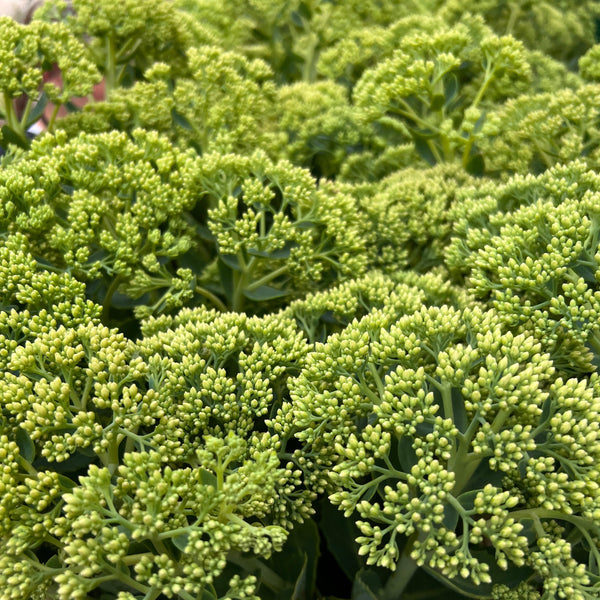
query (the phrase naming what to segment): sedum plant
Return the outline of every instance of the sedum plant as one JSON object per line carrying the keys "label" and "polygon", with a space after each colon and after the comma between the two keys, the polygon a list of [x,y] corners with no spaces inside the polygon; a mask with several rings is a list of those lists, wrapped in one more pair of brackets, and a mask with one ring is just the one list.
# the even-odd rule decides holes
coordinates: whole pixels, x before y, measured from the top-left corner
{"label": "sedum plant", "polygon": [[73,136],[83,131],[99,133],[110,130],[117,126],[119,130],[131,132],[140,127],[160,132],[182,148],[194,148],[198,153],[221,152],[252,153],[257,147],[265,148],[272,156],[279,145],[278,139],[282,137],[270,122],[275,103],[276,93],[270,68],[262,60],[248,60],[244,55],[234,52],[227,52],[216,46],[204,46],[190,49],[186,53],[188,77],[176,77],[171,64],[164,62],[156,62],[144,72],[142,80],[137,81],[130,87],[120,87],[113,91],[105,102],[90,103],[81,111],[61,120],[61,128]]}
{"label": "sedum plant", "polygon": [[131,140],[125,133],[83,134],[70,141],[62,132],[55,137],[46,136],[35,142],[30,153],[0,172],[0,193],[3,198],[0,223],[5,233],[22,232],[55,268],[68,271],[89,284],[88,293],[103,305],[106,321],[112,308],[134,310],[137,317],[168,311],[199,298],[219,308],[241,309],[247,301],[276,303],[280,298],[297,295],[304,287],[315,287],[365,271],[366,259],[359,253],[362,237],[351,196],[320,191],[309,173],[286,162],[273,163],[261,152],[250,157],[214,154],[201,157],[172,148],[168,140],[151,131],[136,130]]}
{"label": "sedum plant", "polygon": [[185,74],[185,51],[191,46],[193,39],[187,29],[188,22],[185,13],[175,10],[171,4],[162,0],[124,1],[116,4],[108,0],[51,0],[43,3],[34,18],[47,22],[63,22],[71,33],[87,47],[90,57],[103,75],[106,91],[109,96],[114,88],[136,81],[148,67],[158,60],[168,61],[179,74]]}
{"label": "sedum plant", "polygon": [[475,598],[498,593],[498,587],[526,582],[525,590],[586,599],[595,597],[599,582],[595,559],[598,539],[596,470],[599,450],[595,434],[598,406],[598,380],[595,374],[589,381],[561,378],[538,338],[506,331],[496,311],[483,312],[479,308],[460,310],[444,308],[419,309],[394,321],[384,310],[375,311],[331,337],[306,357],[306,366],[290,385],[290,402],[283,405],[271,425],[284,436],[299,440],[298,460],[305,459],[307,484],[322,492],[350,518],[356,519],[358,552],[370,564],[386,567],[393,572],[382,585],[378,598],[400,598],[418,566],[446,581],[449,586]]}
{"label": "sedum plant", "polygon": [[556,355],[554,359],[570,370],[586,373],[594,372],[598,362],[598,315],[600,295],[598,289],[598,175],[588,170],[583,162],[575,162],[568,166],[556,167],[538,177],[516,177],[503,186],[484,189],[456,209],[455,235],[448,250],[448,263],[453,272],[466,277],[466,285],[476,296],[484,298],[496,308],[510,328],[526,327],[539,333],[547,351]]}
{"label": "sedum plant", "polygon": [[[599,412],[600,320],[597,144],[598,2],[541,1],[367,0],[144,0],[133,2],[48,0],[28,26],[0,18],[0,360],[0,600],[569,600],[595,600],[600,594]],[[50,115],[47,129],[35,136],[29,128],[43,114]]]}
{"label": "sedum plant", "polygon": [[[49,101],[54,107],[47,128],[52,130],[59,109],[73,98],[86,96],[92,91],[93,85],[100,81],[100,75],[83,46],[64,24],[56,23],[50,24],[37,22],[29,26],[19,24],[4,15],[0,20],[1,57],[0,82],[0,117],[3,122],[1,129],[0,146],[5,149],[12,145],[27,147],[30,141],[26,131],[37,121]],[[44,79],[55,65],[61,74],[61,85]]]}

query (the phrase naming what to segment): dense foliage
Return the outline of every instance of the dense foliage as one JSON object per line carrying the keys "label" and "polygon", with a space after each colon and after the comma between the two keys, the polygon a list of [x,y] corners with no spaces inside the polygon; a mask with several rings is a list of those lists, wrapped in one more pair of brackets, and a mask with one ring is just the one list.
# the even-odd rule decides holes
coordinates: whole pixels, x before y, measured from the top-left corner
{"label": "dense foliage", "polygon": [[[600,3],[592,0],[369,0],[49,0],[28,26],[0,18],[0,295],[0,600],[412,600],[429,598],[507,600],[596,600],[600,595],[600,44],[596,45]],[[28,129],[46,112],[48,129],[34,139]]]}

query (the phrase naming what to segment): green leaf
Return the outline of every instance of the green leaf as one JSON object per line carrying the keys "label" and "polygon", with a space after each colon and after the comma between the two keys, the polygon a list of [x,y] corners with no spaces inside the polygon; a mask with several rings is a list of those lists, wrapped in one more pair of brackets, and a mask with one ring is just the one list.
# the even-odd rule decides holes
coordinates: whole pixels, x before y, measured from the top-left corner
{"label": "green leaf", "polygon": [[304,557],[303,566],[295,584],[292,600],[311,600],[314,596],[316,581],[318,559],[320,555],[319,549],[320,539],[317,525],[312,519],[308,519],[303,524],[295,526],[294,531],[296,532],[291,537],[296,546],[302,550]]}
{"label": "green leaf", "polygon": [[298,27],[302,28],[304,27],[304,23],[302,17],[299,13],[298,11],[292,11],[290,14],[291,21]]}
{"label": "green leaf", "polygon": [[60,569],[64,568],[64,566],[59,557],[57,554],[53,554],[47,561],[45,564],[48,568],[55,569]]}
{"label": "green leaf", "polygon": [[476,497],[480,490],[476,489],[475,490],[471,490],[463,493],[459,495],[457,499],[460,504],[468,511],[473,509],[474,505],[474,501]]}
{"label": "green leaf", "polygon": [[448,107],[456,97],[459,87],[458,80],[455,74],[451,73],[444,79],[444,86],[445,106]]}
{"label": "green leaf", "polygon": [[43,113],[48,101],[48,96],[44,91],[40,96],[36,104],[35,104],[28,117],[28,119],[25,125],[28,128],[39,120]]}
{"label": "green leaf", "polygon": [[211,472],[205,469],[201,468],[200,471],[202,485],[213,486],[216,490],[218,486],[218,481],[216,476]]}
{"label": "green leaf", "polygon": [[303,523],[294,527],[291,531],[281,552],[274,554],[267,564],[268,568],[275,572],[285,583],[283,587],[265,583],[260,589],[262,600],[313,600],[315,594],[316,574],[320,541],[317,527],[313,520],[309,519]]}
{"label": "green leaf", "polygon": [[218,596],[216,591],[213,586],[209,586],[204,588],[200,597],[200,600],[217,600]]}
{"label": "green leaf", "polygon": [[445,584],[434,578],[420,567],[411,578],[405,590],[402,595],[402,600],[465,600],[465,596],[450,590]]}
{"label": "green leaf", "polygon": [[34,444],[29,435],[28,432],[21,428],[18,428],[16,435],[16,442],[18,446],[20,454],[24,459],[30,463],[32,463],[34,459],[35,455],[35,448]]}
{"label": "green leaf", "polygon": [[228,267],[235,271],[242,272],[243,270],[236,255],[231,255],[221,254],[220,258]]}
{"label": "green leaf", "polygon": [[471,175],[475,177],[482,177],[485,173],[485,164],[484,159],[482,154],[478,152],[470,156],[467,160],[465,166],[465,170]]}
{"label": "green leaf", "polygon": [[[463,597],[479,599],[489,598],[491,588],[487,585],[476,586],[471,582],[460,577],[451,580],[447,579],[426,565],[422,567],[430,576],[444,584],[449,589],[462,595]],[[481,589],[485,587],[485,591]]]}
{"label": "green leaf", "polygon": [[578,275],[583,278],[586,283],[595,285],[596,281],[596,269],[589,266],[585,264],[577,264],[572,267],[573,271]]}
{"label": "green leaf", "polygon": [[417,152],[426,162],[432,166],[434,166],[437,162],[436,158],[430,145],[431,136],[421,135],[413,131],[413,137],[415,148]]}
{"label": "green leaf", "polygon": [[66,491],[69,491],[73,489],[77,484],[70,478],[62,474],[58,474],[58,480],[62,489]]}
{"label": "green leaf", "polygon": [[362,567],[358,554],[358,545],[355,540],[359,533],[352,519],[344,517],[343,513],[331,504],[328,500],[324,499],[319,505],[318,515],[320,515],[319,526],[326,542],[328,550],[333,556],[340,567],[349,579],[353,580],[356,574]]}
{"label": "green leaf", "polygon": [[316,222],[305,220],[301,220],[303,221],[298,221],[293,225],[297,228],[303,230],[311,229],[315,228],[315,229],[319,227],[319,226]]}
{"label": "green leaf", "polygon": [[355,579],[352,590],[351,600],[378,600],[378,594],[381,588],[381,583],[377,574],[372,571],[366,570],[360,570]]}
{"label": "green leaf", "polygon": [[225,295],[230,305],[233,298],[234,291],[233,272],[225,263],[222,259],[222,257],[220,257],[217,263],[218,268],[220,276],[221,284]]}
{"label": "green leaf", "polygon": [[458,522],[459,515],[457,510],[453,506],[449,504],[445,504],[444,509],[444,518],[443,523],[444,527],[450,531],[454,531]]}
{"label": "green leaf", "polygon": [[2,147],[6,148],[8,144],[11,144],[21,148],[27,149],[30,146],[29,141],[23,138],[7,125],[3,125],[1,129],[2,137]]}
{"label": "green leaf", "polygon": [[173,108],[171,112],[171,116],[174,124],[179,126],[187,130],[194,130],[190,123],[188,119],[174,108]]}
{"label": "green leaf", "polygon": [[264,285],[252,290],[247,290],[243,292],[244,296],[250,300],[259,302],[262,301],[266,301],[283,297],[289,294],[288,292],[277,289],[267,285]]}
{"label": "green leaf", "polygon": [[474,126],[472,131],[472,135],[480,132],[485,122],[486,118],[486,113],[482,112],[481,116],[479,118],[476,122]]}
{"label": "green leaf", "polygon": [[184,552],[188,544],[189,540],[189,534],[182,534],[172,538],[171,540],[174,546],[182,552]]}
{"label": "green leaf", "polygon": [[409,473],[411,469],[418,461],[413,445],[413,441],[409,436],[404,436],[398,441],[397,454],[400,465],[405,472]]}
{"label": "green leaf", "polygon": [[455,388],[452,388],[451,395],[452,400],[453,418],[454,425],[458,428],[461,433],[464,433],[468,427],[468,420],[463,397],[459,389]]}
{"label": "green leaf", "polygon": [[304,559],[302,564],[302,568],[298,577],[295,583],[293,591],[290,600],[310,600],[311,596],[308,595],[307,577],[307,570],[308,558],[306,554],[304,554]]}

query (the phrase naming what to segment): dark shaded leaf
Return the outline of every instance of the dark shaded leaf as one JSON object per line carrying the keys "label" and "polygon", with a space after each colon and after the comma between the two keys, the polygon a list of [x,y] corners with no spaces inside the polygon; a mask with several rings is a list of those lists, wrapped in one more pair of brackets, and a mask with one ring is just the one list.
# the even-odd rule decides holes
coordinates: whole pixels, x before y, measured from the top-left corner
{"label": "dark shaded leaf", "polygon": [[302,568],[298,577],[295,583],[293,591],[290,600],[310,600],[311,596],[308,595],[307,580],[306,576],[307,572],[307,555],[305,554],[302,564]]}
{"label": "dark shaded leaf", "polygon": [[469,424],[462,394],[457,388],[452,388],[452,396],[453,422],[462,434],[467,430]]}
{"label": "dark shaded leaf", "polygon": [[378,600],[378,596],[381,588],[381,583],[376,573],[368,570],[361,570],[358,573],[354,581],[352,592],[351,600]]}
{"label": "dark shaded leaf", "polygon": [[320,542],[318,529],[316,523],[310,519],[294,528],[295,533],[292,537],[292,542],[300,549],[304,556],[303,565],[300,573],[297,578],[291,600],[310,600],[314,597],[318,559],[320,554],[319,547]]}
{"label": "dark shaded leaf", "polygon": [[434,166],[437,162],[437,161],[427,139],[422,137],[413,137],[416,151],[422,159],[432,166]]}
{"label": "dark shaded leaf", "polygon": [[48,568],[55,569],[59,569],[64,568],[64,566],[61,561],[57,554],[53,554],[48,560],[45,564]]}
{"label": "dark shaded leaf", "polygon": [[529,579],[532,574],[532,570],[527,567],[517,567],[513,565],[507,570],[503,570],[498,567],[493,551],[477,550],[472,550],[472,554],[478,561],[489,565],[489,572],[492,582],[487,584],[481,583],[476,585],[470,580],[466,580],[459,576],[450,580],[441,575],[437,572],[426,565],[422,568],[434,578],[441,582],[450,589],[461,594],[465,597],[479,599],[489,599],[493,585],[505,585],[510,589],[514,588],[520,583]]}
{"label": "dark shaded leaf", "polygon": [[333,556],[340,567],[349,579],[353,580],[356,574],[362,567],[358,554],[358,546],[355,540],[359,533],[353,521],[349,518],[344,517],[343,513],[325,499],[319,504],[319,526],[326,542],[328,550]]}
{"label": "dark shaded leaf", "polygon": [[448,107],[452,102],[455,98],[457,94],[459,86],[457,77],[453,73],[449,73],[444,80],[444,86],[445,106]]}
{"label": "dark shaded leaf", "polygon": [[242,268],[240,265],[238,257],[235,255],[229,255],[223,254],[219,256],[223,263],[233,270],[240,272],[242,272]]}
{"label": "dark shaded leaf", "polygon": [[35,448],[34,444],[29,435],[28,432],[21,428],[18,428],[16,435],[16,442],[18,446],[20,454],[25,460],[31,463],[34,459],[35,455]]}
{"label": "dark shaded leaf", "polygon": [[483,112],[475,124],[472,131],[472,134],[476,134],[480,132],[486,119],[486,114],[487,113]]}
{"label": "dark shaded leaf", "polygon": [[24,139],[20,136],[7,125],[3,125],[1,129],[2,137],[2,146],[6,148],[10,144],[20,147],[25,149],[29,147],[29,141]]}
{"label": "dark shaded leaf", "polygon": [[299,221],[295,223],[295,227],[300,228],[298,229],[304,230],[314,228],[318,228],[318,224],[314,222],[310,221]]}
{"label": "dark shaded leaf", "polygon": [[483,156],[481,153],[475,153],[468,158],[465,165],[465,170],[471,175],[475,177],[482,177],[485,173],[485,164]]}
{"label": "dark shaded leaf", "polygon": [[48,96],[44,91],[40,96],[36,104],[35,104],[28,117],[28,119],[25,125],[28,128],[39,120],[43,113],[48,101]]}
{"label": "dark shaded leaf", "polygon": [[459,495],[457,499],[460,504],[467,510],[472,510],[474,506],[474,500],[480,490],[476,489],[475,490],[471,490],[463,493]]}
{"label": "dark shaded leaf", "polygon": [[225,295],[230,304],[231,304],[234,292],[233,272],[224,262],[220,256],[217,264],[220,276],[221,284]]}
{"label": "dark shaded leaf", "polygon": [[444,516],[443,525],[450,531],[454,531],[458,522],[458,512],[453,506],[449,504],[445,504],[444,509]]}
{"label": "dark shaded leaf", "polygon": [[413,447],[413,442],[410,437],[404,436],[398,441],[397,454],[400,465],[405,472],[409,473],[412,467],[418,462],[416,454]]}
{"label": "dark shaded leaf", "polygon": [[187,130],[194,130],[190,123],[188,119],[174,108],[173,108],[171,112],[172,119],[174,124],[179,126]]}
{"label": "dark shaded leaf", "polygon": [[303,28],[304,24],[302,17],[299,13],[298,11],[292,11],[290,15],[291,21],[298,27]]}
{"label": "dark shaded leaf", "polygon": [[59,474],[58,476],[58,480],[62,489],[68,491],[72,490],[77,484],[71,479],[63,474]]}
{"label": "dark shaded leaf", "polygon": [[465,596],[451,590],[445,585],[422,569],[417,569],[402,595],[401,600],[465,600]]}
{"label": "dark shaded leaf", "polygon": [[259,302],[262,301],[266,301],[286,296],[288,293],[285,291],[279,290],[268,285],[264,285],[257,288],[253,290],[248,290],[244,291],[244,296],[250,300]]}

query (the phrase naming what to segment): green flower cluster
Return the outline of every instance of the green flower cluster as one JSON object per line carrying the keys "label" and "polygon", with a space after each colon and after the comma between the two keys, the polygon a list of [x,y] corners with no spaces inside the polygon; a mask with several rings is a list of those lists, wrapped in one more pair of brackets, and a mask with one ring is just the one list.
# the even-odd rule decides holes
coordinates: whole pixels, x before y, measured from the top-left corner
{"label": "green flower cluster", "polygon": [[[48,0],[27,26],[0,18],[0,373],[0,600],[429,600],[596,600],[600,594],[600,241],[598,1],[326,0]],[[28,127],[50,113],[47,129],[34,139]]]}

